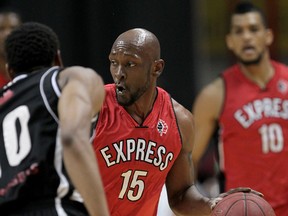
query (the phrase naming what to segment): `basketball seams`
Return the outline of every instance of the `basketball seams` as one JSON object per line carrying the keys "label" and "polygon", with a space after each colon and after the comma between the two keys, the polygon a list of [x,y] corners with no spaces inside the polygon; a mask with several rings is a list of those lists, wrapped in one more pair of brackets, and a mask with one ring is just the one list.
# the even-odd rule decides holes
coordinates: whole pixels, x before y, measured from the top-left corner
{"label": "basketball seams", "polygon": [[[225,216],[230,216],[228,214],[232,213],[229,211],[234,208],[232,207],[236,207],[234,206],[236,205],[241,201],[243,201],[243,199],[241,200],[235,200],[232,204],[231,202],[231,206],[227,209],[227,214],[226,212]],[[246,208],[245,210],[245,216],[246,216]],[[245,201],[244,204],[245,206]]]}
{"label": "basketball seams", "polygon": [[248,195],[244,193],[242,194],[243,196],[244,202],[244,206],[245,216],[248,216],[248,210],[247,207],[248,209],[247,202],[247,196],[245,195]]}
{"label": "basketball seams", "polygon": [[212,213],[211,216],[275,216],[275,214],[272,208],[268,202],[263,198],[255,194],[251,193],[236,192],[225,197],[217,204]]}
{"label": "basketball seams", "polygon": [[[263,207],[262,206],[262,205],[266,205],[266,202],[263,198],[259,197],[259,198],[256,196],[247,196],[251,194],[244,194],[247,201],[246,202],[247,204],[248,202],[247,203],[248,199],[251,203],[252,202],[258,206],[261,211],[263,216],[265,216],[265,211]],[[253,197],[253,199],[249,198],[252,197]],[[254,200],[257,199],[257,202]]]}

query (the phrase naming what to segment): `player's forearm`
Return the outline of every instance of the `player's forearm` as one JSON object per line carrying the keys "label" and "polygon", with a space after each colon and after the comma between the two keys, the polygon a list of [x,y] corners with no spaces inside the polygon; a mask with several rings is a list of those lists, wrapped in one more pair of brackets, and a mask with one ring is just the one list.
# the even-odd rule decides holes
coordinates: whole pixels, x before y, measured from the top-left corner
{"label": "player's forearm", "polygon": [[109,216],[106,200],[105,193],[103,187],[102,182],[96,162],[92,147],[89,143],[81,143],[84,145],[74,145],[73,143],[68,145],[64,144],[63,146],[64,150],[64,160],[65,166],[73,183],[85,201],[85,204],[91,216]]}
{"label": "player's forearm", "polygon": [[211,206],[210,199],[206,197],[199,193],[195,186],[193,185],[182,194],[175,203],[171,205],[172,210],[179,215],[189,215],[206,216],[210,216],[212,211]]}

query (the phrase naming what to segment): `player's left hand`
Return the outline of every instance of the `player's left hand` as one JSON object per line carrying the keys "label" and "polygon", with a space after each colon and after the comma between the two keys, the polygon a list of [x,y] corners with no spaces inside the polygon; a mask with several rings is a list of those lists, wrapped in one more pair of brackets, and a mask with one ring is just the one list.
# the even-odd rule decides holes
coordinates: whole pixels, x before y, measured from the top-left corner
{"label": "player's left hand", "polygon": [[234,193],[240,192],[249,193],[253,193],[261,197],[265,196],[262,193],[252,189],[253,188],[245,187],[238,187],[236,188],[230,189],[230,190],[224,193],[222,193],[218,196],[224,197]]}
{"label": "player's left hand", "polygon": [[234,188],[229,190],[229,191],[219,194],[218,197],[214,198],[211,198],[209,201],[212,211],[214,208],[220,200],[221,200],[225,197],[231,194],[239,192],[248,193],[253,193],[261,197],[265,196],[262,193],[252,189],[253,188],[245,187],[237,187],[239,188]]}

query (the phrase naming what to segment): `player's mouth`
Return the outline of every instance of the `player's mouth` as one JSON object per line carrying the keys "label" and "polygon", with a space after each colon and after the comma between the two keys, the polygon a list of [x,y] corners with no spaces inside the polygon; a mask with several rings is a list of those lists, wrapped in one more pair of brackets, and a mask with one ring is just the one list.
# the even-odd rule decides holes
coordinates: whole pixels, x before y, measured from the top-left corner
{"label": "player's mouth", "polygon": [[125,94],[126,90],[125,87],[121,86],[117,86],[116,89],[116,91],[118,95],[122,95]]}
{"label": "player's mouth", "polygon": [[250,53],[254,53],[255,52],[255,48],[252,46],[247,46],[243,47],[242,51],[245,53],[249,54]]}

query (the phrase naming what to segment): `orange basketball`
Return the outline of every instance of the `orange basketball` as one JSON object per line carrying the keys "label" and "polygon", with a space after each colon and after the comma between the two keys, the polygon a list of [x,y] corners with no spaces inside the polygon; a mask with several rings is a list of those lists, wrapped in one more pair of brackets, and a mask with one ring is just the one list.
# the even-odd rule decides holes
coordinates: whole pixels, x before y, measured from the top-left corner
{"label": "orange basketball", "polygon": [[223,198],[215,207],[212,212],[211,216],[276,216],[274,211],[270,204],[263,198],[255,194],[251,193],[248,193],[238,192],[229,195]]}

